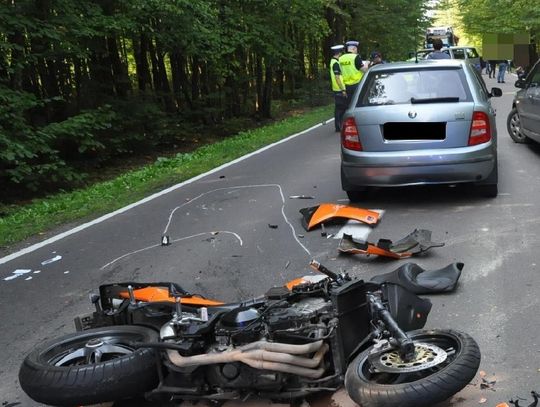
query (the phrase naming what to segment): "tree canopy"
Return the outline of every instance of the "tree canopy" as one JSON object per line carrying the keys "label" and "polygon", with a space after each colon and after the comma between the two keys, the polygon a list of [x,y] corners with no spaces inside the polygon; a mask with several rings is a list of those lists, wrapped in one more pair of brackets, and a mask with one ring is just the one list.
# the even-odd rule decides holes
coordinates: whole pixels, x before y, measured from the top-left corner
{"label": "tree canopy", "polygon": [[329,89],[326,69],[331,45],[350,39],[359,39],[361,52],[365,58],[374,48],[380,50],[386,59],[402,59],[419,44],[427,24],[423,0],[234,0],[0,0],[0,189],[5,190],[19,184],[29,189],[52,185],[70,185],[81,177],[81,160],[103,160],[138,149],[144,150],[160,144],[180,144],[182,127],[196,129],[203,139],[206,127],[233,120],[252,117],[266,118],[272,116],[272,103],[278,100],[290,100],[311,92],[321,83],[324,90]]}

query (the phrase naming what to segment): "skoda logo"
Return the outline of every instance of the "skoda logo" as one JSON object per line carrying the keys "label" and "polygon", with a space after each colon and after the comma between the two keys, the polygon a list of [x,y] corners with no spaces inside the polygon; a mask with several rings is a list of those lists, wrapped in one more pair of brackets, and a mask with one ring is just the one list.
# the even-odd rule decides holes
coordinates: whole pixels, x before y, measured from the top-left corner
{"label": "skoda logo", "polygon": [[417,112],[411,111],[408,114],[409,118],[413,119],[417,117]]}

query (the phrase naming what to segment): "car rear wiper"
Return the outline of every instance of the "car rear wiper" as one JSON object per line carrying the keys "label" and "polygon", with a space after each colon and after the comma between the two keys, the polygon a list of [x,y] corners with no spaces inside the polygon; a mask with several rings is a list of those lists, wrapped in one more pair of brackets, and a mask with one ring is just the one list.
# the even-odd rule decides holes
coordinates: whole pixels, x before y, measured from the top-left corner
{"label": "car rear wiper", "polygon": [[455,102],[459,102],[459,97],[445,97],[427,98],[415,99],[414,97],[410,99],[411,104],[434,103],[441,103],[448,102],[450,103]]}

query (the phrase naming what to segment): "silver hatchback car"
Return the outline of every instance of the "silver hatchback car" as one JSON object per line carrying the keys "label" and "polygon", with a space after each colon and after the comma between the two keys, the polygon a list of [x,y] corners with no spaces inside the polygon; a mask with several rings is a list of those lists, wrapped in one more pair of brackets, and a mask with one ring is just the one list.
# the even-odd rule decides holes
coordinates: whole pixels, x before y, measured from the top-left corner
{"label": "silver hatchback car", "polygon": [[476,183],[485,196],[495,197],[498,193],[497,152],[495,113],[490,102],[491,96],[502,96],[501,88],[493,88],[489,92],[479,73],[470,63],[458,60],[430,60],[417,63],[396,63],[376,65],[364,76],[343,119],[341,134],[341,175],[342,187],[351,201],[361,200],[367,188],[371,186],[381,187],[434,184]]}

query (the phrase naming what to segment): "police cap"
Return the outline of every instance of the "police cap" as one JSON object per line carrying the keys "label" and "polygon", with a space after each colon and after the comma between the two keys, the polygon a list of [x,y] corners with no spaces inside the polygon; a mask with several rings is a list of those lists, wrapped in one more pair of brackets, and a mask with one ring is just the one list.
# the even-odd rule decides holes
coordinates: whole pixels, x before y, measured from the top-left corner
{"label": "police cap", "polygon": [[338,45],[335,45],[331,47],[331,50],[335,53],[337,53],[343,51],[344,47],[344,45],[340,45],[342,44]]}
{"label": "police cap", "polygon": [[348,41],[344,44],[348,47],[349,46],[353,46],[358,47],[359,43],[358,41],[351,40],[349,41]]}

